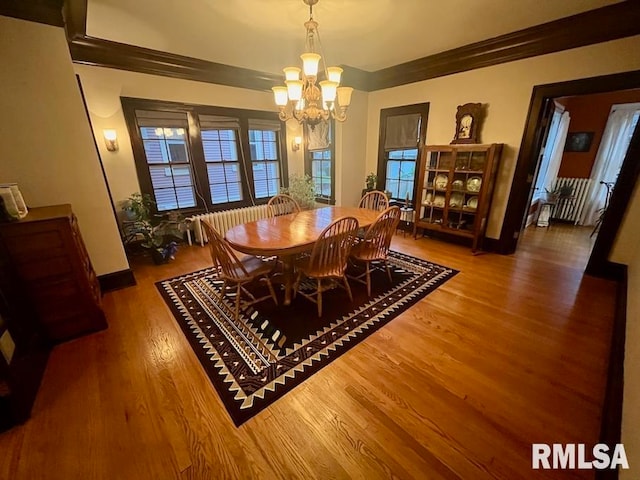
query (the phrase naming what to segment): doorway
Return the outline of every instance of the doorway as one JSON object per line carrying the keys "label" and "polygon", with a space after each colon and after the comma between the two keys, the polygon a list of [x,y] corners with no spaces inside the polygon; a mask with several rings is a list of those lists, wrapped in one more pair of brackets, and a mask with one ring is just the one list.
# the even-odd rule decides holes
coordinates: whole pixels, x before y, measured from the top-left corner
{"label": "doorway", "polygon": [[[521,232],[522,223],[532,198],[532,189],[540,159],[538,153],[546,138],[549,122],[549,102],[557,98],[612,92],[640,88],[640,70],[625,73],[539,86],[534,87],[529,110],[529,115],[521,146],[500,238],[496,249],[501,253],[512,253],[516,250]],[[621,169],[616,187],[611,196],[610,204],[603,219],[601,228],[597,236],[586,271],[591,274],[616,278],[620,272],[619,266],[608,261],[608,257],[616,237],[617,232],[637,179],[640,173],[640,162],[631,160],[640,154],[640,137],[637,126],[631,139],[629,148]]]}
{"label": "doorway", "polygon": [[[582,252],[581,259],[574,267],[584,269],[609,202],[611,193],[619,172],[640,112],[640,88],[622,91],[556,98],[549,102],[549,122],[548,133],[539,153],[539,164],[533,186],[532,199],[527,213],[519,247],[525,242],[530,250],[532,241],[542,249],[557,244],[558,230],[562,231],[562,244],[569,255],[575,250]],[[542,229],[542,233],[538,232],[534,235],[532,231]]]}

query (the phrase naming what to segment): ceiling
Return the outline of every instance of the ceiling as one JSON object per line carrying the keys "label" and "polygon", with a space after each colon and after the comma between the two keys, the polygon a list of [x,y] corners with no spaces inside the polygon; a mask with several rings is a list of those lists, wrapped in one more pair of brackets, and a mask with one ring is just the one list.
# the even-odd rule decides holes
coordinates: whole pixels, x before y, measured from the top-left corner
{"label": "ceiling", "polygon": [[[314,8],[314,17],[317,21],[327,64],[346,65],[367,71],[374,71],[590,10],[620,2],[620,0],[446,0],[320,0]],[[86,32],[89,36],[258,71],[280,74],[283,66],[300,64],[298,55],[304,50],[304,22],[308,19],[309,10],[302,0],[203,0],[186,2],[175,0],[88,0]]]}

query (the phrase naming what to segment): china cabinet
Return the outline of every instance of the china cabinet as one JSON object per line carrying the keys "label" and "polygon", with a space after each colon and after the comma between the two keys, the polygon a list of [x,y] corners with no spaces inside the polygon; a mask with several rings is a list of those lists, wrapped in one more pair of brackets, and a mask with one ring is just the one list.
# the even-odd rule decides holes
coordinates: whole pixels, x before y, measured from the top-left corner
{"label": "china cabinet", "polygon": [[486,230],[487,219],[494,187],[494,181],[502,149],[502,144],[483,145],[479,144],[427,146],[423,151],[418,174],[418,194],[414,227],[414,239],[420,229],[445,233],[470,239],[473,253],[479,249]]}

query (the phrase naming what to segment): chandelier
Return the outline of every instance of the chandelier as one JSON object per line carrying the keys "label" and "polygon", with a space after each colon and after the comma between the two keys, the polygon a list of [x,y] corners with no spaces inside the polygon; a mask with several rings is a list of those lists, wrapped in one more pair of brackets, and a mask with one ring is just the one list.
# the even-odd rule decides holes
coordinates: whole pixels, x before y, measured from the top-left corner
{"label": "chandelier", "polygon": [[[303,63],[303,68],[293,67],[283,68],[286,86],[277,86],[272,88],[276,104],[279,108],[279,118],[284,121],[294,118],[301,123],[306,123],[312,128],[322,121],[326,121],[331,117],[338,121],[342,122],[346,120],[346,110],[350,104],[353,88],[349,87],[339,86],[343,69],[339,67],[326,67],[322,58],[322,48],[318,31],[318,23],[313,20],[313,7],[319,0],[302,0],[305,4],[309,6],[310,18],[304,25],[306,29],[305,52],[300,57]],[[324,79],[318,82],[319,63],[322,63]]]}

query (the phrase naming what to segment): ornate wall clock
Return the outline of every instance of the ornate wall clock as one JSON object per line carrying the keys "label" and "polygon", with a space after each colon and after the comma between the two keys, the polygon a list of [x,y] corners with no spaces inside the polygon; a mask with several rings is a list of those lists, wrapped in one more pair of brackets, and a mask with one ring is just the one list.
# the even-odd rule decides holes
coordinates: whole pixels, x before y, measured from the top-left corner
{"label": "ornate wall clock", "polygon": [[456,132],[451,144],[473,144],[480,143],[479,136],[479,129],[482,118],[482,103],[468,103],[457,107],[456,122]]}

